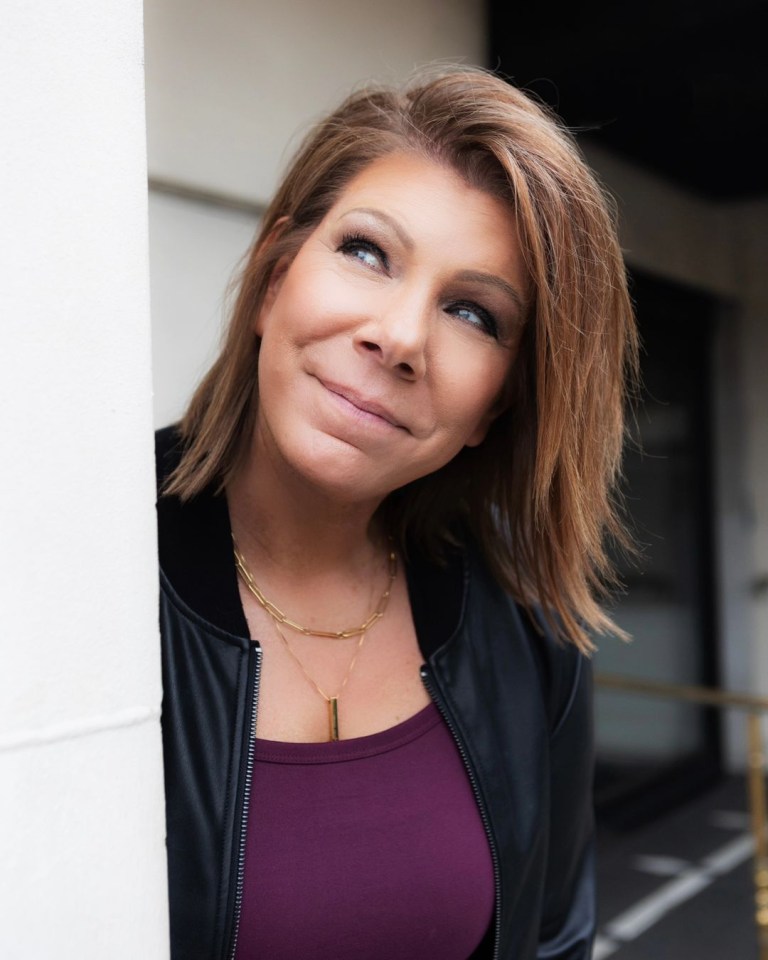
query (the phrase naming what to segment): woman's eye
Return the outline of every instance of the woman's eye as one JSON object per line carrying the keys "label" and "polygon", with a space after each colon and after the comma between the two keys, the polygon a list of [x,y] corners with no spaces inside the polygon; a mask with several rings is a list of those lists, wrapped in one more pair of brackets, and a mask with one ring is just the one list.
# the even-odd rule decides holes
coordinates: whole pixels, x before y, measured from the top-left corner
{"label": "woman's eye", "polygon": [[352,235],[343,238],[339,250],[350,258],[358,260],[365,265],[374,269],[388,269],[388,260],[385,253],[376,243],[362,236]]}
{"label": "woman's eye", "polygon": [[486,309],[476,304],[470,303],[457,303],[452,305],[448,308],[449,312],[468,323],[479,328],[494,337],[498,337],[498,325],[494,316]]}

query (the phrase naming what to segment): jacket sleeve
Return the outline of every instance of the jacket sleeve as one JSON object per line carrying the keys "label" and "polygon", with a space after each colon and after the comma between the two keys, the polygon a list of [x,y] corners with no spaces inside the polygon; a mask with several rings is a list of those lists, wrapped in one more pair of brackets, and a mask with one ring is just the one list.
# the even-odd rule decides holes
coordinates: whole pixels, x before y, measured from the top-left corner
{"label": "jacket sleeve", "polygon": [[595,925],[594,822],[592,801],[593,753],[592,671],[590,661],[573,648],[561,649],[557,653],[573,665],[568,672],[571,679],[565,690],[565,704],[554,723],[550,737],[550,831],[544,897],[537,955],[537,960],[587,960],[591,957]]}

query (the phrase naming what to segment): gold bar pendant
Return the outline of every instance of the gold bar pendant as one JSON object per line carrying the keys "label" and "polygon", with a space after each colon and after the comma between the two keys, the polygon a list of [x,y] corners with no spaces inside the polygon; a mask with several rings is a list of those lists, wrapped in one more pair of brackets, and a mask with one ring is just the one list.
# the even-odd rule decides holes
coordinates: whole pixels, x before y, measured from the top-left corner
{"label": "gold bar pendant", "polygon": [[328,700],[329,725],[330,729],[330,741],[339,741],[338,708],[338,698],[334,697]]}

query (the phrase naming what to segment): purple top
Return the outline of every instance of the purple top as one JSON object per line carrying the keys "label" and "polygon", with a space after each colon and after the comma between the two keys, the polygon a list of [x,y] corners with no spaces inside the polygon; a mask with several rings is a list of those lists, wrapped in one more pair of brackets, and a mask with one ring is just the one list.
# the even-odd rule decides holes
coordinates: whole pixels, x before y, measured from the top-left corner
{"label": "purple top", "polygon": [[488,843],[467,774],[452,737],[433,704],[406,721],[374,735],[331,743],[287,743],[257,739],[246,848],[243,902],[236,959],[245,960],[304,960],[308,957],[332,957],[336,960],[425,960],[466,960],[480,943],[491,921],[494,902],[493,868]]}

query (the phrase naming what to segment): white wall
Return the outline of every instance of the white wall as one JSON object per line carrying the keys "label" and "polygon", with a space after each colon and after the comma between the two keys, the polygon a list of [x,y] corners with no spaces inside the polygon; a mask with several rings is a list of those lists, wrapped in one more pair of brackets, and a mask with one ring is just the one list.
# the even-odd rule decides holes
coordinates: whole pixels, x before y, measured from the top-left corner
{"label": "white wall", "polygon": [[3,131],[3,176],[0,182],[0,448],[4,452],[0,479],[0,657],[0,955],[5,960],[135,960],[167,957],[163,793],[158,715],[160,699],[153,494],[141,6],[138,0],[12,0],[4,5],[0,47],[0,127]]}
{"label": "white wall", "polygon": [[152,262],[151,278],[152,326],[152,349],[155,367],[154,390],[154,418],[158,427],[174,422],[182,413],[192,385],[196,383],[214,359],[226,308],[226,291],[237,264],[252,240],[258,221],[254,215],[187,201],[152,190],[149,196],[149,221]]}
{"label": "white wall", "polygon": [[290,146],[298,145],[297,132],[333,106],[357,84],[374,77],[393,80],[407,74],[420,64],[442,58],[480,64],[484,55],[484,0],[398,0],[362,4],[357,0],[281,0],[252,0],[248,4],[238,0],[146,0],[146,57],[148,152],[150,174],[258,201],[269,199]]}

